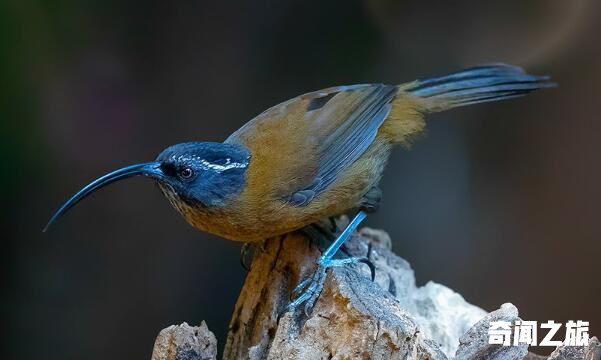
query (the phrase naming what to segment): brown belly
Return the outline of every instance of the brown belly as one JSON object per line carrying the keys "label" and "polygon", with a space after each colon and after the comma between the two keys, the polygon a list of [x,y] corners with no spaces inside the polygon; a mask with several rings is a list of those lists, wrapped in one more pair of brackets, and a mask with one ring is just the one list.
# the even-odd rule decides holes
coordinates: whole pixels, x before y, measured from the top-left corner
{"label": "brown belly", "polygon": [[345,211],[347,206],[343,205],[339,208],[327,209],[320,211],[307,211],[303,209],[293,208],[289,205],[280,202],[279,210],[272,206],[268,206],[261,208],[251,209],[247,207],[248,211],[235,213],[218,210],[208,211],[179,206],[178,210],[184,217],[188,223],[199,230],[211,233],[230,240],[248,242],[260,241],[288,233],[317,222],[323,218],[337,215]]}
{"label": "brown belly", "polygon": [[294,231],[326,218],[339,215],[347,211],[361,206],[363,197],[372,187],[377,186],[385,166],[391,147],[383,142],[377,142],[359,159],[335,182],[325,191],[317,196],[307,206],[294,206],[282,200],[282,196],[278,194],[253,194],[251,189],[247,189],[240,197],[224,208],[210,209],[179,209],[187,221],[196,228],[234,241],[258,241],[277,236]]}

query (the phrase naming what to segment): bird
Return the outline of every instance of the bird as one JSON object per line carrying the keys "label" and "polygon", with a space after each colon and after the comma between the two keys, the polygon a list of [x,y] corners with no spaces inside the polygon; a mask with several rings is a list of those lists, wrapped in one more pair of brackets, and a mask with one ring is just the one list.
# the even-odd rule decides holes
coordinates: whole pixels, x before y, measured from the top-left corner
{"label": "bird", "polygon": [[394,85],[380,84],[363,84],[332,87],[304,94],[271,107],[249,121],[222,142],[189,142],[173,145],[163,150],[155,160],[124,167],[102,176],[85,186],[62,205],[50,219],[44,231],[63,214],[91,193],[113,182],[136,176],[144,176],[154,180],[170,203],[193,228],[235,241],[256,242],[296,231],[327,218],[350,212],[356,213],[348,225],[319,257],[313,275],[302,280],[294,290],[289,309],[295,309],[305,302],[305,312],[313,306],[323,286],[328,268],[369,261],[360,257],[336,258],[340,248],[368,213],[378,210],[381,197],[379,184],[392,149],[396,145],[408,146],[425,130],[427,114],[475,104],[503,100],[523,96],[535,90],[557,86],[548,76],[529,75],[520,67],[500,63],[475,66],[441,76]]}

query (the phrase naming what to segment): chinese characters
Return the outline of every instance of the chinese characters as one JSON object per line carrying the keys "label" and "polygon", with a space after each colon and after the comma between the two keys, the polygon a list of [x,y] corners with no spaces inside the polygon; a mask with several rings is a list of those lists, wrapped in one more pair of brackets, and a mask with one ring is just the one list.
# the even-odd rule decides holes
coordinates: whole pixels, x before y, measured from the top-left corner
{"label": "chinese characters", "polygon": [[589,339],[589,322],[580,320],[576,321],[569,320],[565,325],[565,336],[564,341],[556,340],[552,340],[561,329],[562,323],[557,323],[552,320],[540,324],[540,329],[549,329],[547,334],[538,344],[538,327],[536,321],[524,321],[516,320],[512,327],[511,322],[505,321],[493,321],[490,323],[489,336],[489,344],[497,344],[505,346],[525,344],[536,346],[557,346],[561,345],[572,346],[587,346]]}

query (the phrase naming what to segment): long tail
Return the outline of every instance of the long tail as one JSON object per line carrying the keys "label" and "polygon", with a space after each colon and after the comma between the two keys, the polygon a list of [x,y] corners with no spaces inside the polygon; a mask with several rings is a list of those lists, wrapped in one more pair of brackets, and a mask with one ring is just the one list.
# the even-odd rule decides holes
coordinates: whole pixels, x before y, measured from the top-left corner
{"label": "long tail", "polygon": [[400,85],[398,90],[399,94],[393,102],[391,111],[388,118],[380,127],[378,134],[390,142],[408,145],[425,129],[424,113],[446,110],[452,108],[485,102],[502,100],[526,95],[534,90],[556,86],[548,76],[536,76],[527,74],[519,67],[503,64],[491,64],[470,68],[443,76],[426,80],[420,80]]}
{"label": "long tail", "polygon": [[515,66],[503,64],[492,64],[488,65],[477,66],[443,76],[425,80],[419,80],[401,86],[401,90],[405,91],[424,100],[425,111],[439,111],[462,106],[523,96],[537,89],[552,87],[557,85],[550,81],[550,77],[530,75],[520,68]]}

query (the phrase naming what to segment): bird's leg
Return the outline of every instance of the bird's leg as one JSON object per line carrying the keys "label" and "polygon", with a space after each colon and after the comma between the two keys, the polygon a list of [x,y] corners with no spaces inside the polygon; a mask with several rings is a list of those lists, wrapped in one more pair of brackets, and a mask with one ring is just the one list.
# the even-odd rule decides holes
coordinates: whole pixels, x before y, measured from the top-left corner
{"label": "bird's leg", "polygon": [[[340,228],[339,228],[335,217],[331,217],[326,220],[324,220],[320,223],[313,225],[318,228],[319,228],[321,232],[325,233],[330,245],[337,237],[340,232]],[[363,258],[361,262],[366,264],[370,269],[372,273],[372,281],[375,276],[375,265],[370,261],[372,247],[372,243],[368,241],[368,247],[366,256]],[[352,257],[347,248],[347,243],[341,245],[339,251],[343,254],[348,257]],[[368,209],[361,208],[365,213],[369,213]],[[329,228],[325,226],[329,224]]]}
{"label": "bird's leg", "polygon": [[361,257],[352,257],[344,259],[333,259],[340,248],[366,216],[365,212],[359,211],[350,223],[336,239],[323,253],[317,261],[317,268],[313,275],[300,282],[294,290],[292,295],[297,297],[289,304],[288,309],[292,310],[305,302],[304,308],[306,315],[313,306],[323,287],[325,282],[327,269],[331,267],[335,267],[358,263],[365,263],[369,266],[372,273],[372,281],[375,274],[375,269],[373,265],[367,258]]}

